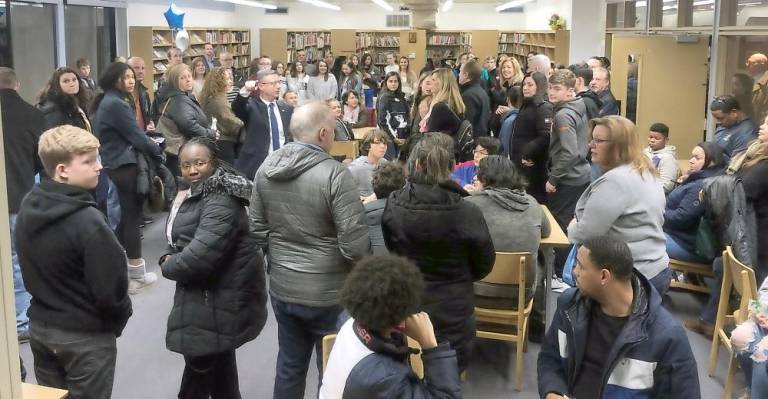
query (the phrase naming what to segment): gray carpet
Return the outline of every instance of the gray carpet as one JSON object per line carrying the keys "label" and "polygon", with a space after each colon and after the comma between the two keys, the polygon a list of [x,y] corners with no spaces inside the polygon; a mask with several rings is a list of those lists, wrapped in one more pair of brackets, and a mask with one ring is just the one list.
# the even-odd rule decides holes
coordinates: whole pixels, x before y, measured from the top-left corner
{"label": "gray carpet", "polygon": [[[159,281],[132,298],[134,313],[118,343],[118,356],[113,395],[113,399],[168,399],[176,397],[184,364],[182,356],[165,350],[166,320],[172,304],[174,283],[160,277]],[[475,351],[463,389],[465,398],[538,398],[536,383],[536,359],[540,345],[530,344],[524,359],[524,390],[516,393],[513,386],[514,356],[511,347],[499,342],[480,340],[475,344]],[[271,314],[260,337],[237,350],[240,385],[243,398],[252,399],[271,398],[277,352],[277,327]],[[727,363],[727,354],[722,348],[715,378],[708,377],[706,369],[711,341],[700,335],[689,333],[689,339],[698,363],[700,384],[703,398],[721,398]],[[154,215],[155,221],[144,230],[144,255],[151,271],[159,272],[156,261],[165,252],[164,215]],[[665,300],[665,305],[681,320],[696,315],[703,300],[686,293],[673,292]],[[308,374],[306,398],[316,398],[318,372],[312,365]],[[28,382],[34,382],[33,361],[28,344],[22,344],[21,353],[29,372]],[[690,384],[688,380],[679,384]]]}

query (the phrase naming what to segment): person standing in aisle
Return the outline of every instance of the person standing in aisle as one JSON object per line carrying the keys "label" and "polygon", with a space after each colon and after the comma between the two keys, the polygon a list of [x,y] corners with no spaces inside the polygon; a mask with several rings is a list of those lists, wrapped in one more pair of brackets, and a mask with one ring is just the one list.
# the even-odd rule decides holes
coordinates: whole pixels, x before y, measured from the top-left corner
{"label": "person standing in aisle", "polygon": [[490,109],[492,113],[489,128],[494,132],[496,137],[500,137],[500,131],[502,120],[505,119],[504,115],[511,110],[506,100],[509,98],[509,92],[513,86],[520,86],[524,76],[519,62],[514,58],[504,58],[500,63],[494,74],[495,79],[491,83],[492,85],[489,90],[490,98]]}
{"label": "person standing in aisle", "polygon": [[149,97],[149,90],[143,83],[146,71],[145,61],[140,57],[131,57],[126,61],[133,69],[136,75],[136,90],[134,94],[134,109],[136,113],[136,118],[140,128],[146,131],[154,131],[155,127],[154,123],[150,117],[151,109],[151,101]]}
{"label": "person standing in aisle", "polygon": [[382,90],[376,105],[377,109],[376,113],[378,120],[378,126],[388,134],[389,138],[389,142],[387,152],[387,160],[393,160],[397,159],[398,147],[408,138],[410,130],[408,126],[409,116],[409,110],[407,102],[401,88],[400,74],[396,71],[388,73],[382,86]]}
{"label": "person standing in aisle", "polygon": [[19,342],[29,341],[29,320],[27,313],[31,298],[25,287],[20,269],[15,233],[17,216],[24,196],[32,189],[36,174],[42,170],[37,154],[37,144],[45,126],[42,112],[24,101],[18,93],[20,83],[13,68],[0,67],[0,103],[2,111],[2,121],[7,193],[11,243],[11,255],[15,301],[17,334]]}
{"label": "person standing in aisle", "polygon": [[602,102],[599,97],[598,94],[591,90],[590,83],[593,79],[593,70],[585,63],[581,63],[577,64],[569,65],[568,69],[573,72],[576,77],[576,82],[575,87],[576,97],[583,99],[587,112],[587,116],[589,120],[600,116],[600,110],[602,106]]}
{"label": "person standing in aisle", "polygon": [[593,68],[593,78],[590,83],[590,87],[598,96],[601,102],[601,107],[598,115],[601,117],[609,115],[620,115],[620,110],[617,101],[610,88],[610,72],[608,69],[601,67]]}
{"label": "person standing in aisle", "polygon": [[312,100],[324,101],[337,98],[338,91],[339,89],[336,77],[330,72],[328,63],[321,59],[317,64],[318,72],[317,76],[310,77],[307,90],[308,98]]}
{"label": "person standing in aisle", "polygon": [[461,67],[458,81],[460,86],[461,96],[466,108],[465,113],[466,119],[473,125],[473,137],[475,138],[489,135],[488,123],[490,116],[490,100],[488,95],[481,82],[481,67],[478,61],[473,59],[464,63]]}
{"label": "person standing in aisle", "polygon": [[290,123],[294,108],[278,103],[279,78],[274,72],[270,71],[260,71],[257,75],[258,82],[247,82],[232,105],[232,109],[236,116],[244,122],[246,131],[246,138],[234,166],[248,178],[252,178],[267,156],[280,148],[285,144],[293,140],[290,129]]}
{"label": "person standing in aisle", "polygon": [[[33,299],[28,313],[30,320],[30,345],[34,359],[37,384],[67,390],[72,398],[93,398],[106,399],[111,397],[117,353],[116,338],[120,336],[132,312],[128,291],[125,253],[104,217],[96,207],[90,192],[96,188],[102,167],[98,159],[99,141],[90,132],[67,124],[47,131],[40,137],[38,154],[47,175],[24,199],[18,213],[16,229],[16,241],[24,282]],[[109,67],[103,76],[110,76]],[[129,106],[124,104],[125,110],[130,111]]]}
{"label": "person standing in aisle", "polygon": [[168,98],[168,94],[174,89],[167,87],[167,83],[168,73],[174,66],[183,64],[183,60],[182,51],[176,47],[172,47],[167,52],[167,56],[168,62],[164,73],[157,83],[154,100],[152,108],[152,118],[156,125],[162,113],[162,104],[163,106]]}
{"label": "person standing in aisle", "polygon": [[[240,398],[235,349],[258,336],[267,320],[266,289],[263,257],[260,251],[255,251],[247,215],[247,209],[253,185],[251,181],[219,161],[215,142],[207,138],[196,137],[181,146],[179,155],[183,178],[192,187],[182,202],[175,204],[168,219],[166,234],[171,252],[162,256],[159,261],[163,276],[177,283],[173,307],[168,318],[166,345],[169,350],[184,355],[185,366],[178,398]],[[208,76],[221,75],[224,70],[217,68]]]}
{"label": "person standing in aisle", "polygon": [[401,88],[405,96],[406,100],[410,104],[418,83],[417,78],[415,74],[410,68],[410,60],[405,56],[401,56],[399,60],[399,70],[401,81]]}
{"label": "person standing in aisle", "polygon": [[352,91],[358,93],[362,93],[362,82],[354,71],[354,67],[350,61],[342,65],[340,70],[341,74],[338,82],[339,86],[338,95],[338,99],[342,99],[346,93]]}
{"label": "person standing in aisle", "polygon": [[81,84],[81,86],[85,93],[87,101],[84,107],[87,107],[87,104],[93,99],[95,95],[97,90],[97,86],[94,80],[91,75],[91,65],[89,60],[85,58],[81,58],[76,61],[76,66],[79,72],[79,77]]}
{"label": "person standing in aisle", "polygon": [[364,53],[362,56],[362,65],[360,71],[363,75],[363,80],[370,79],[377,83],[383,79],[383,75],[380,69],[376,66],[370,53]]}
{"label": "person standing in aisle", "polygon": [[121,212],[121,218],[117,231],[118,238],[125,249],[128,259],[128,274],[131,280],[130,288],[133,292],[156,281],[158,277],[153,273],[146,273],[146,263],[142,256],[142,249],[139,225],[141,221],[141,209],[142,205],[138,192],[137,184],[138,176],[138,153],[163,163],[165,159],[159,145],[149,138],[143,130],[139,128],[135,115],[129,104],[133,103],[132,96],[135,91],[135,76],[131,67],[126,63],[116,62],[109,65],[99,80],[99,85],[104,92],[95,98],[92,105],[94,110],[93,127],[94,134],[102,141],[100,156],[106,172],[117,188]]}
{"label": "person standing in aisle", "polygon": [[237,149],[240,143],[241,131],[244,125],[243,121],[234,114],[227,100],[227,91],[229,87],[228,80],[228,76],[229,70],[221,67],[216,67],[209,72],[200,95],[200,102],[201,106],[208,116],[217,120],[217,128],[220,132],[220,136],[217,143],[219,150],[219,158],[229,165],[234,165],[236,157]]}
{"label": "person standing in aisle", "polygon": [[67,67],[62,67],[55,70],[50,79],[41,93],[39,100],[38,108],[43,112],[46,129],[68,124],[90,131],[91,127],[87,112],[88,96],[79,79],[76,71]]}
{"label": "person standing in aisle", "polygon": [[249,215],[257,247],[268,251],[271,302],[278,325],[278,339],[279,347],[273,398],[278,399],[304,399],[306,373],[313,348],[317,349],[318,366],[321,358],[320,343],[323,336],[336,332],[337,317],[341,311],[339,304],[339,292],[352,265],[370,252],[370,242],[363,208],[354,179],[345,166],[335,160],[328,154],[334,143],[335,118],[326,104],[314,102],[297,108],[289,126],[296,142],[286,144],[269,155],[256,174]]}

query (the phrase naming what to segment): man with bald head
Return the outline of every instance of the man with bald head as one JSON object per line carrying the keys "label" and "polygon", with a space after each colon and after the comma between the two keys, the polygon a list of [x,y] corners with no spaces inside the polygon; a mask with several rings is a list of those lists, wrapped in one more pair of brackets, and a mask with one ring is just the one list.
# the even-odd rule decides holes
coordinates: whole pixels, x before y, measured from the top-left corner
{"label": "man with bald head", "polygon": [[746,65],[749,75],[752,76],[754,82],[753,91],[753,105],[755,118],[755,122],[759,125],[763,122],[768,114],[768,58],[765,54],[755,53],[748,58]]}
{"label": "man with bald head", "polygon": [[151,131],[155,130],[154,123],[151,118],[151,102],[149,94],[149,89],[144,85],[143,81],[145,77],[146,69],[146,65],[144,59],[140,57],[135,56],[128,58],[127,63],[133,68],[135,76],[136,83],[134,91],[134,102],[133,106],[135,111],[136,118],[140,128],[147,131]]}
{"label": "man with bald head", "polygon": [[317,359],[323,359],[320,345],[323,336],[336,332],[336,322],[341,309],[339,305],[339,294],[348,273],[355,263],[370,252],[370,243],[363,205],[360,200],[355,180],[346,167],[328,154],[334,143],[336,121],[332,110],[325,103],[313,102],[296,108],[289,126],[294,139],[269,155],[256,173],[249,212],[253,236],[259,249],[267,250],[269,269],[271,302],[278,325],[278,340],[279,348],[273,397],[283,399],[304,399],[306,375],[313,348],[317,350]]}

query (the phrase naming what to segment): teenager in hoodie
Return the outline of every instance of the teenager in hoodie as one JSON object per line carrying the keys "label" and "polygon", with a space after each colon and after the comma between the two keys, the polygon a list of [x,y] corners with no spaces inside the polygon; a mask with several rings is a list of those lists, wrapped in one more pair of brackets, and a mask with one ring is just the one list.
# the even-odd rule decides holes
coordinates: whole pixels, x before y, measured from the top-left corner
{"label": "teenager in hoodie", "polygon": [[40,137],[38,154],[47,175],[23,200],[17,219],[16,240],[23,278],[27,289],[33,298],[28,313],[30,320],[30,345],[34,358],[37,384],[68,390],[72,398],[107,398],[111,396],[116,360],[116,337],[120,336],[132,312],[131,302],[128,296],[127,259],[124,251],[90,193],[97,185],[102,167],[98,159],[99,141],[87,131],[70,125],[65,125],[47,131]]}
{"label": "teenager in hoodie", "polygon": [[575,89],[576,93],[576,97],[583,99],[587,112],[587,117],[590,120],[599,116],[602,103],[597,93],[596,93],[590,89],[589,85],[593,78],[593,72],[587,63],[572,64],[568,68],[576,77]]}
{"label": "teenager in hoodie", "polygon": [[655,123],[649,128],[648,145],[645,150],[645,154],[650,160],[655,169],[659,172],[660,178],[663,184],[665,194],[669,194],[675,187],[679,173],[679,169],[676,156],[676,146],[668,145],[669,129],[667,125],[663,123]]}

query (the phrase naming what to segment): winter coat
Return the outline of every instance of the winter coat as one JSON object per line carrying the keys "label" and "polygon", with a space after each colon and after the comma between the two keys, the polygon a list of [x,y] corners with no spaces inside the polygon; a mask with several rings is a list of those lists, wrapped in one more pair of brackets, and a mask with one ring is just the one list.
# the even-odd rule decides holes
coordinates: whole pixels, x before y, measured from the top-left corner
{"label": "winter coat", "polygon": [[[151,111],[152,103],[149,94],[149,90],[144,86],[142,82],[136,82],[136,89],[138,92],[139,99],[139,103],[145,125],[151,121]],[[146,126],[140,126],[141,129],[146,130]]]}
{"label": "winter coat", "polygon": [[266,249],[270,268],[270,295],[281,301],[309,306],[331,306],[337,304],[340,291],[347,275],[354,263],[370,252],[370,242],[363,208],[355,182],[347,168],[317,146],[296,142],[288,143],[268,156],[256,174],[249,215],[257,246]]}
{"label": "winter coat", "polygon": [[455,112],[447,102],[439,102],[432,105],[431,109],[428,115],[427,128],[426,132],[441,132],[455,138],[455,137],[462,122],[465,118]]}
{"label": "winter coat", "polygon": [[354,134],[352,130],[352,125],[342,120],[343,119],[336,118],[335,121],[334,137],[335,141],[349,141],[354,140]]}
{"label": "winter coat", "polygon": [[137,159],[134,149],[162,162],[163,158],[160,146],[150,139],[143,130],[139,128],[132,105],[128,103],[124,95],[116,90],[109,90],[104,95],[93,118],[93,132],[102,144],[99,150],[103,166],[107,169],[115,169],[123,165],[136,164]]}
{"label": "winter coat", "polygon": [[716,129],[715,133],[714,140],[723,150],[726,163],[729,163],[731,158],[735,155],[747,149],[749,143],[757,137],[757,129],[751,119],[746,118],[736,124],[728,127],[721,126]]}
{"label": "winter coat", "polygon": [[757,256],[756,271],[758,279],[768,277],[768,182],[765,180],[768,175],[768,160],[763,160],[748,168],[741,169],[736,175],[742,179],[744,191],[747,200],[747,204],[751,206],[754,217],[753,219],[756,225]]}
{"label": "winter coat", "polygon": [[180,206],[171,227],[172,253],[160,266],[164,277],[177,282],[174,303],[168,319],[166,345],[169,350],[188,356],[200,356],[231,351],[258,336],[265,324],[267,315],[265,278],[262,253],[256,248],[249,227],[246,209],[253,185],[248,179],[219,168],[207,180],[192,185],[190,195]]}
{"label": "winter coat", "polygon": [[332,74],[328,73],[326,80],[318,76],[314,76],[309,79],[307,89],[307,94],[309,99],[312,100],[325,101],[331,99],[336,99],[338,94],[338,84],[336,78]]}
{"label": "winter coat", "polygon": [[395,95],[387,90],[383,90],[377,101],[376,108],[376,113],[378,120],[378,126],[388,134],[391,139],[397,138],[406,139],[409,135],[409,107],[404,97]]}
{"label": "winter coat", "polygon": [[549,393],[568,395],[572,392],[586,351],[593,350],[609,350],[602,378],[603,382],[600,397],[605,399],[620,398],[654,399],[659,398],[676,398],[697,399],[701,397],[697,366],[685,331],[680,324],[661,304],[661,297],[646,279],[635,270],[632,280],[633,295],[632,312],[611,348],[586,348],[592,308],[600,305],[584,295],[576,288],[569,289],[558,297],[555,316],[548,330],[538,358],[538,389],[542,399]]}
{"label": "winter coat", "polygon": [[500,130],[504,117],[496,114],[496,111],[499,106],[508,106],[508,97],[510,89],[516,85],[511,85],[505,82],[501,87],[494,81],[490,82],[491,86],[487,93],[490,101],[489,130],[493,131],[496,137],[500,137]]}
{"label": "winter coat", "polygon": [[15,240],[23,279],[26,288],[33,298],[27,314],[31,320],[58,328],[78,332],[96,332],[113,333],[119,337],[132,313],[131,301],[127,295],[128,284],[125,252],[88,191],[79,187],[56,182],[44,177],[39,186],[34,186],[22,203],[17,219]]}
{"label": "winter coat", "polygon": [[[541,238],[550,236],[551,227],[540,205],[533,197],[521,190],[512,190],[505,188],[487,188],[464,199],[476,205],[482,212],[492,239],[495,252],[527,252],[533,255],[533,261],[526,264],[526,283],[527,301],[533,294],[531,289],[536,277],[536,259]],[[474,290],[476,295],[499,298],[517,298],[517,289],[481,282],[474,282]]]}
{"label": "winter coat", "polygon": [[665,193],[670,193],[675,187],[680,171],[676,156],[676,147],[672,145],[667,145],[663,148],[655,151],[648,147],[646,147],[644,151],[654,168],[659,172],[660,178],[664,188]]}
{"label": "winter coat", "polygon": [[23,198],[33,187],[35,180],[35,175],[43,169],[37,154],[37,145],[45,125],[42,112],[24,101],[14,89],[0,89],[0,101],[2,112],[2,121],[7,193],[8,193],[8,210],[10,214],[17,214]]}
{"label": "winter coat", "polygon": [[215,139],[216,131],[211,128],[211,120],[206,114],[196,99],[187,93],[175,89],[168,92],[168,104],[165,110],[165,116],[171,119],[178,129],[179,133],[184,137],[185,141],[197,136]]}
{"label": "winter coat", "polygon": [[[542,204],[546,199],[545,185],[547,178],[548,148],[554,118],[553,105],[543,99],[535,97],[528,97],[524,101],[519,111],[507,146],[510,158],[526,178],[529,183],[527,191]],[[521,163],[523,159],[532,161],[534,166],[525,166]]]}
{"label": "winter coat", "polygon": [[685,181],[668,195],[664,215],[664,232],[674,239],[677,244],[690,253],[695,253],[695,245],[697,232],[700,220],[706,210],[699,198],[699,194],[704,184],[704,179],[722,174],[724,170],[720,167],[714,167],[691,173]]}
{"label": "winter coat", "polygon": [[230,142],[238,143],[240,140],[241,131],[244,125],[243,121],[235,116],[230,105],[225,96],[220,96],[215,98],[211,98],[204,104],[203,108],[205,112],[209,117],[217,119],[217,128],[220,132],[220,140]]}
{"label": "winter coat", "polygon": [[743,180],[733,175],[723,175],[709,178],[705,180],[702,191],[703,204],[705,211],[705,216],[709,222],[717,238],[722,249],[729,245],[733,248],[734,255],[742,262],[748,265],[757,264],[757,228],[755,210],[747,201]]}
{"label": "winter coat", "polygon": [[501,151],[499,155],[504,155],[502,156],[508,157],[510,148],[509,147],[512,135],[517,118],[519,114],[519,109],[512,108],[500,118],[500,127],[498,137],[501,143],[502,147]]}
{"label": "winter coat", "polygon": [[602,104],[600,109],[599,116],[601,117],[611,115],[620,115],[620,110],[617,101],[610,89],[611,88],[607,88],[598,94],[598,97]]}
{"label": "winter coat", "polygon": [[473,137],[489,136],[489,131],[488,124],[491,113],[489,97],[479,79],[466,83],[461,86],[461,96],[466,108],[465,111],[465,118],[473,125]]}
{"label": "winter coat", "polygon": [[582,99],[577,98],[556,105],[554,121],[549,147],[550,167],[548,180],[555,188],[559,185],[578,186],[590,183],[590,166],[587,160],[587,156],[589,152],[589,130],[585,104]]}
{"label": "winter coat", "polygon": [[[70,125],[91,131],[89,124],[85,120],[71,96],[50,94],[37,106],[43,114],[45,126],[44,131],[59,126],[66,125]],[[87,112],[84,105],[80,107],[85,112]]]}
{"label": "winter coat", "polygon": [[344,76],[340,76],[337,81],[338,85],[338,99],[341,99],[344,93],[348,91],[354,91],[358,93],[359,96],[362,91],[362,81],[356,73],[352,73],[349,77]]}
{"label": "winter coat", "polygon": [[[151,210],[160,210],[151,208],[158,205],[154,203],[154,199],[159,198],[163,198],[162,208],[157,207],[161,209],[169,208],[176,197],[177,191],[177,186],[176,179],[168,168],[163,164],[155,161],[140,153],[137,156],[138,175],[137,173],[137,193],[140,199],[148,199]],[[162,184],[162,192],[159,192],[160,187],[155,183],[157,177]]]}
{"label": "winter coat", "polygon": [[382,228],[386,245],[390,252],[413,260],[422,272],[426,286],[423,308],[430,315],[438,341],[448,341],[458,354],[460,371],[467,367],[469,346],[475,334],[473,291],[472,283],[483,278],[491,271],[496,257],[491,237],[481,211],[476,205],[461,199],[469,194],[451,181],[436,185],[432,185],[409,182],[401,189],[391,194],[382,218]]}
{"label": "winter coat", "polygon": [[589,120],[596,118],[600,116],[600,112],[602,105],[599,95],[590,89],[585,89],[587,90],[581,92],[576,95],[583,100],[586,108],[588,121]]}
{"label": "winter coat", "polygon": [[384,253],[385,254],[389,252],[386,248],[381,227],[382,215],[387,203],[387,198],[383,198],[363,204],[369,229],[369,233],[372,249],[374,254]]}
{"label": "winter coat", "polygon": [[377,399],[403,398],[416,399],[461,399],[461,388],[456,361],[456,352],[444,343],[434,348],[423,350],[421,356],[424,368],[424,379],[420,380],[406,361],[410,352],[403,335],[398,335],[394,338],[384,338],[359,326],[351,317],[341,328],[336,338],[323,378],[319,394],[319,399],[356,399],[360,398]]}

